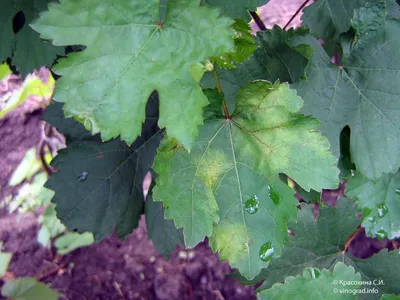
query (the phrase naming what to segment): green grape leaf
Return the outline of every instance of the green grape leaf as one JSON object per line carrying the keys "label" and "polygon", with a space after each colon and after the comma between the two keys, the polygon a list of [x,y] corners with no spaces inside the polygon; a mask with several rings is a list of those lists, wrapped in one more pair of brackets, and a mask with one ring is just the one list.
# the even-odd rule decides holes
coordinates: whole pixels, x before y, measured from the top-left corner
{"label": "green grape leaf", "polygon": [[52,200],[56,205],[57,217],[71,230],[78,229],[79,232],[93,232],[94,236],[97,241],[112,233],[114,228],[119,237],[124,237],[131,233],[133,228],[137,227],[144,204],[144,199],[142,185],[145,176],[151,167],[159,143],[162,137],[162,132],[157,128],[158,101],[155,93],[150,99],[147,106],[147,118],[142,130],[141,135],[130,148],[123,142],[118,139],[103,143],[98,136],[83,140],[72,140],[67,143],[67,148],[60,150],[51,165],[60,171],[52,175],[45,187],[55,191],[55,195]]}
{"label": "green grape leaf", "polygon": [[[354,268],[351,266],[346,266],[344,263],[338,262],[335,266],[332,273],[328,269],[306,268],[303,272],[303,276],[299,275],[295,277],[287,277],[284,284],[278,283],[274,285],[269,289],[263,291],[258,294],[259,300],[270,299],[287,299],[310,300],[318,300],[323,299],[327,300],[344,299],[357,299],[356,292],[355,294],[349,293],[340,293],[339,289],[353,290],[355,292],[360,288],[361,275],[355,272]],[[341,280],[351,283],[343,287],[342,287],[336,283]]]}
{"label": "green grape leaf", "polygon": [[7,77],[12,74],[12,72],[10,68],[7,63],[4,63],[0,65],[0,79],[1,81],[5,79]]}
{"label": "green grape leaf", "polygon": [[171,138],[163,142],[156,157],[154,169],[159,175],[153,194],[155,201],[162,201],[165,208],[165,217],[174,219],[177,228],[183,227],[185,243],[188,247],[193,247],[207,236],[211,236],[210,241],[213,251],[219,251],[221,259],[227,260],[245,276],[252,279],[262,268],[268,266],[269,254],[279,255],[287,238],[287,221],[296,219],[298,201],[293,196],[293,190],[281,182],[278,173],[284,173],[292,178],[305,189],[337,188],[338,182],[338,170],[333,166],[337,160],[329,153],[329,143],[318,131],[319,122],[315,119],[297,114],[302,105],[302,99],[285,83],[272,83],[259,81],[250,84],[239,92],[235,110],[229,119],[223,118],[220,111],[214,109],[222,98],[209,93],[212,106],[206,112],[207,118],[193,149],[189,154]]}
{"label": "green grape leaf", "polygon": [[400,237],[400,172],[385,174],[375,182],[367,179],[358,173],[347,183],[345,195],[354,200],[357,206],[363,213],[363,221],[362,225],[366,230],[367,235],[373,237],[395,239]]}
{"label": "green grape leaf", "polygon": [[[0,61],[4,60],[8,57],[12,58],[13,63],[23,76],[42,66],[51,66],[57,55],[64,55],[64,47],[57,47],[46,41],[41,40],[39,34],[34,31],[29,25],[39,16],[39,12],[45,9],[51,0],[4,0],[0,6],[0,31],[3,45],[0,50]],[[13,31],[13,22],[14,16],[19,12],[24,13],[25,25],[15,34]]]}
{"label": "green grape leaf", "polygon": [[255,11],[259,7],[268,3],[270,0],[237,0],[233,1],[229,0],[202,0],[202,3],[208,4],[208,5],[220,8],[222,12],[234,18],[240,18],[249,21],[250,19],[250,15],[247,11]]}
{"label": "green grape leaf", "polygon": [[12,23],[14,16],[16,12],[14,6],[14,0],[2,0],[0,3],[0,38],[2,45],[0,48],[0,62],[1,62],[12,56],[13,51],[15,47],[15,38],[13,30]]}
{"label": "green grape leaf", "polygon": [[93,234],[88,232],[82,233],[73,232],[69,232],[59,237],[55,240],[54,244],[57,249],[58,254],[63,255],[65,255],[79,248],[80,248],[92,245],[94,242]]}
{"label": "green grape leaf", "polygon": [[103,141],[119,136],[130,145],[140,133],[141,125],[145,118],[145,106],[148,98],[153,91],[157,89],[160,99],[160,113],[159,124],[160,128],[166,127],[169,135],[176,138],[189,150],[198,132],[198,126],[203,122],[202,111],[208,102],[198,83],[191,74],[192,66],[212,56],[218,56],[233,49],[232,19],[220,16],[218,10],[199,6],[199,0],[178,0],[169,2],[165,23],[159,23],[159,0],[145,1],[109,0],[105,1],[89,0],[83,6],[81,1],[75,0],[50,5],[48,12],[42,13],[40,19],[33,24],[33,28],[39,32],[44,39],[52,39],[55,45],[81,44],[88,48],[80,52],[69,54],[67,58],[59,60],[53,70],[63,77],[58,80],[54,100],[65,103],[64,112],[67,117],[74,117],[82,123],[94,134],[100,132]]}
{"label": "green grape leaf", "polygon": [[[361,221],[356,217],[357,211],[352,202],[341,196],[337,201],[336,207],[324,206],[320,209],[318,218],[315,222],[313,206],[303,203],[299,212],[298,222],[288,225],[294,236],[290,236],[290,241],[283,251],[281,257],[272,260],[268,268],[263,270],[252,282],[265,281],[259,289],[260,291],[271,287],[275,283],[284,281],[286,277],[300,275],[305,267],[313,267],[332,270],[338,261],[354,267],[356,272],[362,275],[363,284],[362,288],[378,288],[378,294],[362,294],[360,299],[379,299],[380,294],[391,293],[400,293],[399,281],[400,275],[393,266],[400,265],[400,256],[397,250],[389,252],[385,249],[367,259],[356,258],[348,252],[344,251],[346,240],[355,232]],[[384,285],[377,282],[368,284],[374,280],[383,280]]]}
{"label": "green grape leaf", "polygon": [[397,2],[397,0],[364,0],[367,2],[365,3],[375,4],[373,3],[383,2],[386,4],[388,15],[388,17],[398,19],[400,19],[400,6]]}
{"label": "green grape leaf", "polygon": [[54,204],[50,204],[46,209],[39,219],[39,223],[42,225],[38,233],[38,242],[43,246],[49,248],[51,245],[51,239],[66,231],[66,228],[57,217]]}
{"label": "green grape leaf", "polygon": [[337,42],[339,39],[339,35],[346,32],[350,29],[354,10],[358,9],[369,4],[374,4],[385,3],[387,7],[389,18],[400,18],[400,7],[396,2],[396,0],[319,0],[304,8],[302,18],[302,22],[306,27],[310,28],[311,33],[318,38],[322,38],[327,42]]}
{"label": "green grape leaf", "polygon": [[384,295],[379,299],[384,300],[400,300],[400,295]]}
{"label": "green grape leaf", "polygon": [[[305,76],[305,70],[311,57],[313,51],[311,47],[302,45],[298,47],[292,47],[286,42],[290,39],[296,36],[304,36],[308,31],[301,29],[291,29],[287,31],[283,30],[276,25],[270,30],[259,32],[255,38],[255,42],[258,48],[250,58],[237,66],[237,68],[228,70],[224,69],[217,69],[217,73],[221,84],[222,89],[228,102],[228,106],[232,111],[235,107],[237,93],[241,87],[246,86],[249,82],[260,79],[268,80],[272,82],[279,80],[282,82],[286,81],[290,83],[296,82],[301,78]],[[206,73],[202,81],[203,88],[215,88],[215,80],[211,73]]]}
{"label": "green grape leaf", "polygon": [[2,295],[14,300],[40,299],[53,300],[57,300],[61,294],[53,290],[45,284],[41,282],[39,282],[35,279],[30,277],[18,277],[20,278],[10,280],[5,283],[1,291]]}
{"label": "green grape leaf", "polygon": [[[8,267],[8,266],[10,262],[12,257],[12,253],[5,252],[1,252],[1,248],[0,249],[0,278],[4,276],[6,274]],[[1,242],[0,245],[1,246]]]}
{"label": "green grape leaf", "polygon": [[[381,174],[396,171],[400,165],[400,158],[397,154],[400,149],[400,103],[397,99],[400,95],[400,67],[395,62],[399,60],[400,39],[398,33],[400,29],[400,21],[394,20],[389,20],[377,30],[374,24],[375,30],[359,38],[352,46],[351,52],[340,66],[331,64],[329,57],[313,37],[297,38],[292,41],[294,45],[306,44],[314,47],[314,54],[307,70],[307,78],[291,86],[306,100],[302,112],[310,114],[322,121],[321,128],[329,140],[334,154],[339,155],[339,137],[343,128],[348,125],[351,131],[350,149],[352,159],[361,173],[371,179],[379,178]],[[375,11],[383,5],[368,6],[369,10]],[[379,9],[375,18],[381,19]],[[366,30],[358,26],[355,30]]]}
{"label": "green grape leaf", "polygon": [[227,69],[236,68],[236,63],[240,64],[249,58],[257,48],[255,41],[251,32],[251,29],[248,23],[241,19],[235,19],[235,22],[232,27],[234,31],[234,49],[232,52],[224,53],[217,57],[213,57],[212,61],[220,67]]}
{"label": "green grape leaf", "polygon": [[363,5],[365,0],[319,0],[304,8],[302,17],[301,18],[303,24],[310,29],[312,34],[319,38],[323,39],[326,41],[338,39],[339,35],[349,30],[351,26],[351,19],[354,9]]}
{"label": "green grape leaf", "polygon": [[25,180],[30,180],[34,174],[35,175],[42,168],[42,164],[40,160],[38,160],[36,152],[36,148],[32,148],[25,152],[24,157],[18,166],[13,173],[9,181],[9,186],[13,186],[17,185],[21,183]]}
{"label": "green grape leaf", "polygon": [[153,243],[155,248],[167,259],[170,257],[171,252],[175,250],[177,245],[184,245],[183,234],[182,230],[176,228],[174,222],[170,220],[165,219],[164,214],[164,208],[162,203],[154,201],[151,193],[146,196],[145,210],[146,222],[149,239],[151,239]]}
{"label": "green grape leaf", "polygon": [[0,91],[0,119],[6,115],[21,104],[26,103],[29,108],[37,109],[40,107],[46,107],[50,101],[54,89],[55,81],[51,74],[50,70],[43,67],[39,71],[35,71],[27,76],[24,81],[19,77],[13,74],[4,77],[0,82],[5,88]]}

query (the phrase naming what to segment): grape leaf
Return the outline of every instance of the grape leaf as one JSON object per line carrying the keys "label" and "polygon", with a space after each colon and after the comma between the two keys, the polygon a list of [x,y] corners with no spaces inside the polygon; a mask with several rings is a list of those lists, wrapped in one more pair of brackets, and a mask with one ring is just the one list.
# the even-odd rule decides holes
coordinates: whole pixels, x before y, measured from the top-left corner
{"label": "grape leaf", "polygon": [[[356,294],[348,293],[339,294],[339,289],[345,290],[358,290],[360,286],[361,276],[359,273],[355,273],[354,268],[339,262],[335,266],[332,273],[328,269],[306,268],[303,272],[303,276],[290,277],[286,278],[284,284],[278,283],[274,285],[269,289],[263,291],[258,294],[259,300],[268,299],[288,299],[309,300],[332,299],[357,299]],[[334,283],[340,280],[353,283],[343,287]]]}
{"label": "grape leaf", "polygon": [[146,197],[145,210],[146,222],[148,234],[149,237],[152,241],[156,249],[167,259],[169,258],[171,252],[175,250],[177,245],[184,245],[182,230],[176,228],[172,220],[166,220],[164,216],[164,209],[162,203],[154,202],[151,193]]}
{"label": "grape leaf", "polygon": [[38,242],[44,247],[50,248],[51,244],[51,239],[57,236],[66,231],[66,228],[57,217],[54,204],[50,204],[39,218],[39,224],[41,224],[40,232],[39,230],[38,235]]}
{"label": "grape leaf", "polygon": [[82,124],[78,122],[73,118],[65,118],[62,108],[63,104],[58,102],[54,102],[48,106],[45,111],[42,115],[42,119],[53,126],[65,136],[67,140],[81,140],[90,139],[92,136],[90,132],[86,130]]}
{"label": "grape leaf", "polygon": [[4,285],[1,291],[4,296],[11,298],[14,300],[39,299],[53,300],[57,300],[61,294],[53,290],[49,287],[43,283],[36,281],[36,279],[29,277],[20,277],[16,279],[8,280]]}
{"label": "grape leaf", "polygon": [[379,299],[384,300],[400,300],[400,295],[384,295]]}
{"label": "grape leaf", "polygon": [[218,7],[222,10],[222,12],[234,18],[240,18],[249,21],[250,19],[250,15],[247,11],[255,11],[259,7],[268,3],[270,0],[237,0],[233,1],[229,0],[202,0],[202,3],[205,3],[211,6]]}
{"label": "grape leaf", "polygon": [[[337,199],[337,207],[324,206],[320,209],[319,216],[315,222],[313,206],[302,203],[297,222],[289,225],[289,229],[295,234],[290,237],[290,241],[283,251],[281,257],[272,260],[268,268],[263,270],[252,282],[257,282],[265,280],[259,291],[267,289],[277,282],[282,282],[288,276],[295,276],[302,273],[303,269],[307,267],[315,267],[321,269],[332,269],[338,261],[354,267],[357,273],[361,273],[364,284],[362,288],[370,288],[374,287],[378,289],[378,294],[362,294],[360,299],[379,299],[380,294],[389,293],[400,293],[400,288],[398,284],[400,277],[395,266],[400,266],[400,257],[397,250],[389,252],[385,249],[367,259],[358,259],[345,250],[345,242],[356,230],[361,221],[356,216],[357,210],[348,199],[341,197]],[[375,279],[383,280],[384,285],[374,285],[367,282]]]}
{"label": "grape leaf", "polygon": [[[6,274],[8,267],[8,266],[10,262],[12,257],[12,253],[5,252],[1,252],[1,247],[0,249],[0,278],[2,277]],[[0,242],[0,248],[2,245],[1,244]]]}
{"label": "grape leaf", "polygon": [[159,127],[166,127],[170,136],[177,138],[186,148],[190,149],[202,121],[202,108],[207,105],[207,100],[198,83],[191,75],[191,67],[209,57],[228,52],[233,48],[233,32],[230,27],[233,22],[230,18],[219,16],[217,9],[199,6],[199,0],[178,0],[168,2],[167,17],[165,23],[158,23],[159,11],[159,0],[144,1],[109,0],[105,1],[89,0],[82,6],[82,1],[74,0],[51,5],[48,12],[42,13],[40,19],[33,24],[33,28],[39,32],[44,39],[52,39],[55,45],[81,44],[87,46],[86,50],[70,54],[55,65],[54,72],[62,76],[58,81],[54,99],[64,103],[64,112],[67,117],[73,116],[85,125],[93,134],[100,132],[104,141],[119,136],[130,145],[140,133],[141,124],[145,117],[145,104],[152,91],[157,90],[160,98],[160,112]]}
{"label": "grape leaf", "polygon": [[155,201],[162,201],[165,208],[165,214],[168,219],[173,218],[177,227],[183,227],[185,244],[191,248],[211,234],[210,242],[214,251],[220,251],[220,259],[228,259],[234,268],[238,268],[243,275],[249,278],[255,277],[262,268],[268,265],[268,259],[260,259],[261,250],[270,245],[271,251],[278,257],[287,237],[286,221],[296,219],[297,201],[293,196],[293,190],[279,180],[279,173],[284,173],[294,179],[305,189],[335,188],[338,183],[338,170],[333,166],[336,160],[328,151],[329,145],[317,130],[320,123],[316,120],[296,113],[302,105],[302,99],[297,96],[294,90],[290,90],[287,83],[272,83],[259,81],[250,84],[239,92],[235,111],[229,119],[223,118],[220,111],[213,109],[221,103],[221,98],[209,92],[211,103],[215,103],[206,112],[207,118],[194,147],[189,154],[171,138],[165,141],[157,153],[154,168],[159,175],[153,194]]}
{"label": "grape leaf", "polygon": [[[4,0],[0,6],[0,31],[3,35],[2,40],[3,47],[0,50],[0,61],[4,60],[8,57],[12,58],[13,65],[16,65],[22,75],[24,76],[35,69],[38,69],[42,66],[51,66],[57,55],[64,55],[64,47],[55,47],[48,42],[40,39],[39,34],[30,28],[29,24],[35,20],[39,16],[39,12],[45,9],[51,0]],[[25,23],[21,29],[15,34],[13,30],[13,22],[14,16],[19,12],[23,12]]]}
{"label": "grape leaf", "polygon": [[364,0],[319,0],[304,8],[302,17],[301,18],[303,24],[310,29],[312,34],[327,41],[339,39],[338,38],[340,34],[349,30],[351,26],[351,19],[354,9],[360,7],[364,2]]}
{"label": "grape leaf", "polygon": [[7,77],[12,74],[12,72],[10,68],[7,63],[4,63],[0,65],[0,80],[4,80]]}
{"label": "grape leaf", "polygon": [[360,211],[363,211],[363,221],[362,225],[366,230],[367,235],[382,239],[386,237],[393,239],[400,237],[400,173],[396,172],[397,173],[385,174],[375,182],[368,180],[358,173],[349,181],[346,187],[346,196],[354,200]]}
{"label": "grape leaf", "polygon": [[[52,200],[56,205],[57,217],[71,230],[77,229],[81,232],[93,232],[94,236],[97,241],[112,233],[115,226],[118,236],[124,237],[132,232],[137,225],[143,210],[143,194],[142,185],[144,177],[152,165],[156,149],[162,137],[162,133],[157,126],[158,101],[155,94],[150,99],[147,106],[147,119],[143,127],[141,135],[131,147],[117,139],[103,144],[98,136],[93,137],[83,140],[72,140],[67,143],[67,148],[61,150],[52,162],[52,166],[60,170],[52,176],[45,186],[55,191],[55,195]],[[59,129],[66,124],[57,127]]]}
{"label": "grape leaf", "polygon": [[[245,86],[250,82],[259,79],[269,80],[273,82],[279,79],[281,82],[286,81],[290,83],[296,82],[301,78],[305,76],[305,70],[312,53],[312,48],[308,46],[293,47],[287,44],[288,40],[298,35],[303,36],[308,32],[303,29],[291,29],[287,31],[283,30],[276,25],[270,30],[257,32],[255,42],[258,48],[250,58],[239,65],[234,69],[229,70],[221,69],[217,69],[217,73],[221,84],[222,89],[228,102],[228,107],[232,110],[234,110],[237,93],[240,88]],[[216,87],[214,78],[211,73],[206,73],[202,81],[202,86],[206,88],[212,88]]]}
{"label": "grape leaf", "polygon": [[[351,18],[352,20],[354,10],[364,6],[367,4],[371,4],[382,3],[382,0],[319,0],[304,8],[302,18],[302,22],[306,27],[310,28],[312,34],[319,38],[323,39],[327,42],[337,42],[340,34],[347,32],[351,27]],[[383,0],[388,8],[388,13],[391,18],[400,18],[400,13],[399,6],[395,0]]]}
{"label": "grape leaf", "polygon": [[14,4],[14,0],[2,0],[0,3],[0,37],[2,45],[0,48],[0,62],[6,60],[7,57],[11,57],[13,50],[15,46],[15,39],[13,30],[12,25],[12,21],[15,14]]}
{"label": "grape leaf", "polygon": [[225,53],[217,57],[213,57],[212,61],[222,68],[231,69],[236,67],[235,63],[241,63],[249,58],[257,48],[255,41],[251,32],[251,28],[248,23],[241,19],[236,19],[232,27],[234,31],[234,51]]}
{"label": "grape leaf", "polygon": [[[400,149],[400,103],[398,99],[400,92],[400,68],[396,62],[400,60],[400,55],[397,50],[400,46],[400,39],[398,33],[400,29],[400,22],[395,20],[387,20],[381,28],[359,38],[352,46],[350,55],[338,66],[331,63],[329,58],[315,38],[309,37],[293,39],[293,45],[307,44],[313,46],[315,51],[307,71],[307,78],[291,86],[306,100],[302,111],[307,114],[311,114],[322,121],[322,130],[329,140],[334,154],[339,155],[339,134],[347,124],[351,130],[351,156],[359,171],[370,179],[379,178],[381,174],[396,171],[400,165],[400,158],[397,154]],[[378,6],[369,6],[373,11]],[[378,11],[377,18],[381,18]],[[356,27],[356,31],[362,28]]]}
{"label": "grape leaf", "polygon": [[65,255],[79,248],[80,248],[92,245],[94,241],[92,233],[86,232],[85,233],[69,232],[59,237],[55,240],[54,244],[57,249],[58,254],[63,255]]}

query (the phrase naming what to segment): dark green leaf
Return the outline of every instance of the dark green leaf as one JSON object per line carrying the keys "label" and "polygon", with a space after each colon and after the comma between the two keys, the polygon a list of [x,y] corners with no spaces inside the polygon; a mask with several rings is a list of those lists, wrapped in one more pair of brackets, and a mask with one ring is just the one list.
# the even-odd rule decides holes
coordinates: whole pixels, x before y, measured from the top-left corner
{"label": "dark green leaf", "polygon": [[378,288],[378,294],[362,294],[360,299],[379,299],[380,295],[386,293],[400,293],[400,288],[398,284],[400,277],[396,267],[400,266],[400,257],[397,250],[390,252],[385,249],[367,259],[359,259],[344,250],[346,241],[357,229],[361,221],[356,216],[357,210],[348,199],[342,197],[338,199],[336,207],[323,206],[316,221],[314,217],[314,208],[310,205],[302,204],[297,223],[292,223],[289,227],[294,234],[290,239],[290,244],[284,248],[281,257],[272,260],[268,268],[263,270],[252,282],[257,282],[265,280],[260,290],[268,289],[275,283],[284,281],[287,276],[295,276],[302,273],[304,268],[309,267],[323,268],[332,270],[338,261],[354,267],[357,273],[361,273],[363,281],[383,280],[384,285],[363,284],[362,288]]}
{"label": "dark green leaf", "polygon": [[151,167],[159,143],[163,135],[157,127],[157,114],[158,102],[155,94],[149,101],[147,109],[147,118],[142,130],[142,134],[130,148],[121,140],[113,140],[103,144],[98,137],[82,140],[77,140],[69,142],[66,149],[62,149],[53,161],[52,166],[60,170],[51,177],[45,186],[55,191],[55,195],[52,200],[56,205],[57,217],[71,230],[77,229],[81,232],[93,232],[95,239],[99,240],[112,233],[114,228],[120,237],[124,237],[132,232],[132,229],[136,227],[143,209],[144,202],[142,185],[145,176]]}
{"label": "dark green leaf", "polygon": [[65,135],[67,140],[83,140],[88,139],[92,137],[91,133],[85,129],[83,125],[72,118],[66,118],[62,110],[63,104],[58,102],[54,102],[49,105],[44,113],[43,112],[42,119],[56,128],[59,132]]}
{"label": "dark green leaf", "polygon": [[[64,54],[64,47],[55,47],[48,42],[40,39],[39,34],[30,28],[29,24],[33,22],[39,15],[40,11],[45,9],[51,0],[2,0],[0,6],[0,34],[2,46],[0,48],[0,61],[4,60],[8,57],[12,58],[12,62],[16,65],[23,77],[35,69],[38,69],[42,66],[51,66],[57,55]],[[21,30],[15,34],[13,31],[13,22],[14,16],[19,12],[24,14],[25,23]]]}
{"label": "dark green leaf", "polygon": [[365,0],[318,0],[304,9],[302,17],[302,22],[306,27],[310,28],[312,34],[327,41],[332,40],[337,40],[340,34],[349,30],[351,26],[351,19],[355,8],[362,6]]}
{"label": "dark green leaf", "polygon": [[146,197],[145,212],[147,229],[149,238],[151,239],[156,249],[167,259],[169,258],[171,252],[175,250],[177,245],[184,245],[183,234],[182,229],[177,229],[174,224],[173,220],[166,220],[164,216],[164,209],[162,203],[153,201],[152,195],[151,193]]}
{"label": "dark green leaf", "polygon": [[[387,20],[380,31],[369,31],[369,34],[361,37],[352,44],[351,52],[340,66],[332,64],[329,57],[313,37],[297,38],[292,41],[295,46],[302,44],[311,45],[314,49],[314,54],[307,72],[307,79],[299,82],[292,86],[306,100],[302,111],[320,119],[322,123],[321,128],[329,140],[334,154],[339,155],[339,137],[342,130],[345,126],[349,126],[351,130],[350,146],[351,150],[351,157],[360,172],[371,179],[379,178],[382,173],[396,171],[400,166],[400,156],[396,153],[400,152],[400,66],[395,62],[400,61],[400,34],[400,22],[395,20]],[[375,7],[370,5],[369,10],[375,11]],[[380,16],[379,10],[377,16],[378,20]]]}

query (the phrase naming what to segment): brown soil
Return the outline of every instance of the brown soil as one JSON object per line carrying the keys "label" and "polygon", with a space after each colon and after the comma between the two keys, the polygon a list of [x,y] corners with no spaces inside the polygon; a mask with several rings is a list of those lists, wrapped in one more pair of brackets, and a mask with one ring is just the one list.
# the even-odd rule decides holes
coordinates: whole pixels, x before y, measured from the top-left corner
{"label": "brown soil", "polygon": [[213,254],[205,242],[190,250],[178,249],[172,254],[168,263],[154,248],[147,236],[144,219],[140,223],[140,227],[123,242],[115,237],[107,238],[98,244],[78,250],[61,258],[53,257],[50,251],[40,246],[36,241],[37,227],[33,218],[25,218],[18,225],[14,215],[0,221],[0,239],[5,242],[5,250],[14,253],[9,269],[15,276],[36,276],[65,295],[61,299],[81,300],[86,299],[94,300],[147,299],[208,299],[255,299],[254,286],[242,286],[235,280],[224,276],[231,271],[227,262],[220,262],[217,255]]}

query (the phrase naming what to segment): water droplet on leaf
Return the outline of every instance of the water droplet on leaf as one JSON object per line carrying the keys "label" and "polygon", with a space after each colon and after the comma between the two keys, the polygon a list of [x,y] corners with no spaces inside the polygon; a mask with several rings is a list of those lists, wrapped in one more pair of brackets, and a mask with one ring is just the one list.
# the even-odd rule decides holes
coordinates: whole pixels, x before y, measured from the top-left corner
{"label": "water droplet on leaf", "polygon": [[400,194],[400,188],[398,188],[395,190],[397,194]]}
{"label": "water droplet on leaf", "polygon": [[370,216],[369,218],[368,216],[368,221],[373,224],[376,224],[376,220],[375,216]]}
{"label": "water droplet on leaf", "polygon": [[275,204],[279,204],[280,198],[280,196],[273,187],[269,186],[268,187],[269,191],[269,195],[271,199],[272,199]]}
{"label": "water droplet on leaf", "polygon": [[254,214],[258,211],[259,203],[258,197],[255,195],[249,199],[245,202],[245,210],[250,214]]}
{"label": "water droplet on leaf", "polygon": [[262,261],[266,262],[271,260],[275,252],[271,242],[267,242],[261,246],[259,252],[259,256]]}
{"label": "water droplet on leaf", "polygon": [[77,181],[85,181],[87,178],[88,172],[82,172],[82,174],[78,177]]}
{"label": "water droplet on leaf", "polygon": [[380,230],[376,233],[376,234],[378,238],[379,241],[381,241],[387,237],[389,235],[382,229]]}
{"label": "water droplet on leaf", "polygon": [[388,209],[385,204],[383,204],[383,203],[379,205],[378,208],[378,215],[381,219],[382,218],[387,214],[388,210]]}

